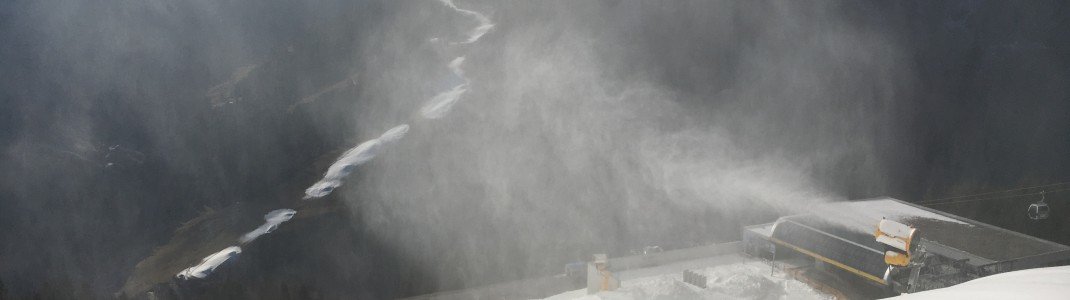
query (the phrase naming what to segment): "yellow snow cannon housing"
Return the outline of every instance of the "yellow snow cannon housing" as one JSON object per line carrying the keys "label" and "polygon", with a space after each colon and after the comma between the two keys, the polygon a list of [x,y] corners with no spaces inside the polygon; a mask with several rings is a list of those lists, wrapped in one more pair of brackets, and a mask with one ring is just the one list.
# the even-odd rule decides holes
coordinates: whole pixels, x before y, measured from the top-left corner
{"label": "yellow snow cannon housing", "polygon": [[912,242],[916,234],[916,229],[911,226],[890,220],[882,219],[878,224],[875,234],[876,241],[891,248],[885,252],[885,261],[888,265],[903,266],[907,266],[910,261],[912,245]]}

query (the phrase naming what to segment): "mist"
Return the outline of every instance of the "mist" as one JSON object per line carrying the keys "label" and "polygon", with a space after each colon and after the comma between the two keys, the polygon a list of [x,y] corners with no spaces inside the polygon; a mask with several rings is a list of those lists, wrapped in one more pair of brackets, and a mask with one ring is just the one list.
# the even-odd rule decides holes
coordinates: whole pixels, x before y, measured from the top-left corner
{"label": "mist", "polygon": [[[666,9],[641,3],[604,5],[554,3],[516,8],[520,12],[534,10],[554,21],[554,25],[492,11],[487,14],[507,20],[463,57],[463,74],[456,59],[435,58],[455,75],[468,76],[463,84],[431,98],[434,104],[446,95],[458,103],[451,114],[431,125],[415,126],[410,138],[364,173],[358,188],[345,190],[360,202],[349,205],[366,223],[358,224],[432,266],[442,259],[463,261],[469,268],[459,271],[444,265],[440,277],[449,284],[480,277],[485,270],[502,269],[515,274],[546,273],[560,267],[545,262],[579,260],[592,253],[608,252],[620,255],[650,245],[677,247],[734,239],[739,227],[771,213],[802,213],[826,202],[848,199],[816,175],[850,159],[870,193],[880,194],[884,167],[875,160],[874,137],[879,128],[893,126],[888,109],[896,98],[910,93],[911,72],[893,39],[842,23],[835,8],[786,3],[758,4],[728,3],[697,16],[675,15],[684,20],[731,24],[734,18],[751,18],[746,37],[737,37],[733,31],[700,33],[718,26],[698,26],[680,36],[701,37],[705,47],[694,54],[725,52],[743,47],[704,71],[725,75],[693,90],[662,81],[652,68],[664,57],[643,57],[623,50],[648,44],[631,36],[649,27],[632,14]],[[371,103],[378,109],[408,111],[411,106],[394,101]],[[383,99],[392,98],[393,89],[385,89]]]}
{"label": "mist", "polygon": [[[398,297],[560,273],[563,264],[604,252],[616,257],[653,245],[671,249],[739,239],[740,227],[819,209],[825,203],[888,195],[911,201],[968,191],[1067,178],[1070,104],[1067,5],[1057,2],[1020,5],[963,1],[927,3],[748,1],[514,1],[140,2],[16,1],[0,5],[0,139],[3,150],[0,190],[0,290],[17,299],[59,290],[107,298],[140,282],[153,257],[172,252],[184,264],[169,275],[254,233],[231,271],[221,267],[221,282],[241,286],[245,297],[269,294],[283,284],[300,284],[326,298]],[[263,214],[278,209],[296,209],[295,216],[269,231]],[[850,217],[858,212],[824,212]]]}

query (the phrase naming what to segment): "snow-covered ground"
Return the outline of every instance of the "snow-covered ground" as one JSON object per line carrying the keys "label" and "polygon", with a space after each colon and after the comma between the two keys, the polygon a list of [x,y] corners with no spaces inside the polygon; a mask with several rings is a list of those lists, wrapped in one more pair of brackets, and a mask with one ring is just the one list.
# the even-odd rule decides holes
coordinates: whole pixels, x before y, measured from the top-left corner
{"label": "snow-covered ground", "polygon": [[[547,298],[555,300],[576,299],[592,300],[597,299],[832,299],[832,297],[815,290],[801,282],[787,278],[782,271],[771,274],[771,267],[763,262],[754,260],[735,254],[729,254],[710,258],[681,262],[662,266],[619,272],[616,276],[622,280],[620,289],[613,291],[606,291],[591,295],[586,295],[586,289],[582,289],[563,293]],[[686,268],[707,277],[708,289],[703,289],[683,282],[682,273]]]}
{"label": "snow-covered ground", "polygon": [[1070,266],[1061,266],[1017,271],[993,275],[977,279],[950,287],[899,296],[890,299],[916,300],[931,299],[966,299],[973,300],[996,299],[1070,299]]}

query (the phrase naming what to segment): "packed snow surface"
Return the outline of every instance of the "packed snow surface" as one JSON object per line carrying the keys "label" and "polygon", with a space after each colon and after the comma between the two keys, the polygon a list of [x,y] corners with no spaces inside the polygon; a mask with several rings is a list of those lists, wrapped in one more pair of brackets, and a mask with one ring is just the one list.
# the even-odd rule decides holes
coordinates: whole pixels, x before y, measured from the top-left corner
{"label": "packed snow surface", "polygon": [[974,300],[997,299],[1070,299],[1070,266],[1053,267],[1023,270],[987,276],[950,287],[899,296],[890,299],[914,300],[937,299],[965,299]]}
{"label": "packed snow surface", "polygon": [[[771,272],[771,267],[765,263],[744,258],[738,255],[727,255],[719,257],[678,263],[650,268],[621,272],[618,277],[622,280],[620,289],[613,291],[605,291],[590,295],[586,295],[586,288],[560,294],[547,298],[555,300],[578,299],[590,300],[601,299],[821,299],[832,299],[832,297],[815,290],[804,283],[786,278],[783,272]],[[704,289],[683,282],[682,271],[688,269],[707,277],[708,288]]]}

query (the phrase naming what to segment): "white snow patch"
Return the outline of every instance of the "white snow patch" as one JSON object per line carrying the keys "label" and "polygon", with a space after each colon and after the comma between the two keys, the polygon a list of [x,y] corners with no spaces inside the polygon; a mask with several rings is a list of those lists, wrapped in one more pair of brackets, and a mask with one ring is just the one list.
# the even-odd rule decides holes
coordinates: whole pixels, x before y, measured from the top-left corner
{"label": "white snow patch", "polygon": [[433,97],[426,105],[421,108],[421,115],[428,119],[438,119],[449,113],[455,103],[459,100],[461,95],[467,91],[468,84],[467,83],[461,84],[448,91],[443,92]]}
{"label": "white snow patch", "polygon": [[400,140],[406,135],[409,130],[409,126],[406,124],[402,124],[391,129],[383,133],[378,139],[382,144],[391,144]]}
{"label": "white snow patch", "polygon": [[243,235],[239,240],[240,243],[244,244],[252,241],[265,234],[270,233],[277,229],[278,225],[291,219],[296,213],[296,211],[291,209],[279,209],[270,212],[265,215],[265,223],[253,230]]}
{"label": "white snow patch", "polygon": [[347,176],[358,166],[369,161],[377,155],[379,151],[380,143],[379,139],[373,139],[360,144],[347,151],[341,156],[329,167],[324,176],[320,181],[314,184],[307,189],[305,199],[317,198],[329,195],[336,188],[342,184],[341,180]]}
{"label": "white snow patch", "polygon": [[915,300],[934,299],[963,299],[976,300],[999,299],[1067,299],[1070,295],[1070,266],[1053,267],[1023,270],[988,276],[945,288],[898,296],[889,299]]}
{"label": "white snow patch", "polygon": [[477,41],[494,27],[489,18],[482,14],[474,11],[459,8],[454,4],[452,0],[440,0],[440,2],[453,9],[459,13],[473,17],[473,18],[480,24],[468,32],[469,38],[463,42],[458,44],[470,44]]}
{"label": "white snow patch", "polygon": [[232,246],[210,255],[202,259],[200,263],[183,270],[176,275],[177,278],[187,280],[194,278],[205,278],[215,271],[216,268],[227,261],[231,258],[236,256],[242,252],[241,248],[237,246]]}
{"label": "white snow patch", "polygon": [[330,166],[321,180],[306,189],[306,195],[303,199],[319,198],[330,194],[336,188],[342,184],[342,180],[352,172],[356,167],[369,161],[379,154],[382,148],[399,140],[405,136],[409,129],[408,124],[402,124],[384,132],[379,138],[373,139],[362,143],[348,150],[342,155]]}
{"label": "white snow patch", "polygon": [[464,77],[464,72],[461,67],[466,58],[462,56],[454,59],[447,65],[452,73],[463,79],[464,83],[458,85],[447,91],[438,94],[430,99],[421,109],[421,115],[428,119],[437,119],[442,117],[449,113],[455,103],[459,100],[461,95],[467,91],[470,82],[468,78]]}
{"label": "white snow patch", "polygon": [[448,68],[456,75],[461,76],[459,77],[464,77],[464,72],[462,68],[461,70],[461,66],[464,62],[466,57],[460,56],[462,57],[458,57],[453,60],[448,64]]}
{"label": "white snow patch", "polygon": [[324,180],[314,184],[307,189],[306,190],[306,195],[304,199],[320,198],[329,195],[333,190],[341,185],[341,181],[335,180]]}

